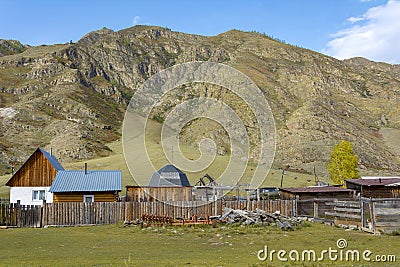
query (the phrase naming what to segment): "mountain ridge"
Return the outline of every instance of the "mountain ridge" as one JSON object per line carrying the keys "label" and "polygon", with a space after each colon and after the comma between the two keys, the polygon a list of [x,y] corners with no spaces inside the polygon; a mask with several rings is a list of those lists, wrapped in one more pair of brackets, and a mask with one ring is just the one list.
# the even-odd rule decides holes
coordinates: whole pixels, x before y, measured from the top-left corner
{"label": "mountain ridge", "polygon": [[[73,161],[109,155],[106,143],[120,138],[124,110],[134,92],[147,78],[161,70],[177,64],[192,61],[210,61],[223,63],[242,71],[256,83],[269,101],[276,121],[278,139],[275,167],[310,173],[315,165],[318,173],[326,175],[325,166],[332,148],[339,140],[345,139],[355,143],[355,151],[360,155],[360,168],[362,172],[400,174],[400,162],[397,154],[384,140],[381,129],[386,128],[400,130],[399,110],[400,66],[370,61],[362,58],[338,60],[317,52],[283,43],[259,33],[233,30],[214,36],[205,36],[186,34],[155,26],[136,26],[116,32],[105,28],[86,34],[76,43],[34,47],[28,47],[21,53],[0,57],[0,102],[2,126],[0,133],[0,170],[7,171],[11,164],[17,164],[37,145],[53,147],[61,161]],[[190,132],[199,137],[215,137],[220,153],[229,153],[229,143],[217,126],[203,128],[205,123],[200,121],[198,127],[190,125]],[[182,101],[207,92],[235,104],[234,97],[216,88],[206,85],[195,85],[180,89],[183,96]],[[172,106],[172,99],[165,99],[166,103],[153,114],[162,119]],[[195,144],[197,140],[184,131],[183,138],[189,144]],[[22,139],[28,140],[21,150],[17,141]],[[251,123],[251,118],[243,111],[243,116]]]}

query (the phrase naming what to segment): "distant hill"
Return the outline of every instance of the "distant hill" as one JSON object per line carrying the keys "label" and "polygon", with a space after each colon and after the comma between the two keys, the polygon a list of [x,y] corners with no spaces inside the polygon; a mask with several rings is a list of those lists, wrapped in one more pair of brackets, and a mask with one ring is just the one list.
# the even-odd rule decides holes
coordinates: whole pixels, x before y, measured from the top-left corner
{"label": "distant hill", "polygon": [[[374,62],[361,58],[355,58],[341,61],[319,53],[280,42],[262,34],[233,30],[211,37],[187,34],[152,26],[137,26],[115,32],[106,28],[86,34],[77,43],[30,47],[26,47],[15,41],[0,41],[0,137],[0,174],[10,171],[9,164],[20,164],[36,146],[53,147],[57,156],[64,162],[107,156],[111,152],[106,144],[120,138],[123,118],[126,106],[137,87],[153,74],[175,64],[192,61],[211,61],[224,63],[245,73],[259,86],[269,102],[275,117],[278,135],[275,168],[283,167],[294,171],[311,173],[315,165],[319,174],[326,173],[325,166],[334,145],[342,139],[352,141],[359,156],[361,172],[371,174],[400,174],[399,153],[391,141],[400,131],[400,66]],[[219,154],[229,154],[229,146],[225,132],[220,129],[218,125],[199,120],[183,130],[182,141],[193,145],[200,136],[210,136],[216,139]],[[177,89],[183,93],[182,101],[198,95],[208,95],[231,104],[245,121],[252,122],[251,114],[239,105],[232,94],[212,85],[197,84]],[[154,118],[162,119],[176,101],[172,94],[165,98],[165,103],[154,111]],[[257,147],[258,141],[254,133],[250,139],[252,147]]]}

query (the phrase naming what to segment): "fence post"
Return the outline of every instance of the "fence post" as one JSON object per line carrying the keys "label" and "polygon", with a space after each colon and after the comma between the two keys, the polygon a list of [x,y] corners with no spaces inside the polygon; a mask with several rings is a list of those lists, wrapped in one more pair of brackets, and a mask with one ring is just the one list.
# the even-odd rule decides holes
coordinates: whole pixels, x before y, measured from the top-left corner
{"label": "fence post", "polygon": [[41,210],[40,219],[40,223],[39,227],[42,228],[45,224],[45,220],[47,212],[46,209],[46,200],[43,200],[42,203]]}
{"label": "fence post", "polygon": [[20,215],[21,206],[20,205],[20,200],[17,200],[17,202],[15,208],[15,224],[17,227],[21,227],[20,222],[19,220],[21,216]]}
{"label": "fence post", "polygon": [[375,233],[376,230],[375,221],[374,206],[373,208],[374,202],[373,204],[372,198],[370,198],[369,203],[370,215],[372,227],[373,232]]}
{"label": "fence post", "polygon": [[361,199],[360,199],[361,217],[361,226],[362,228],[366,228],[367,224],[366,221],[365,208],[365,204],[363,200]]}
{"label": "fence post", "polygon": [[318,203],[317,199],[314,199],[314,203],[313,201],[314,207],[314,218],[318,218]]}

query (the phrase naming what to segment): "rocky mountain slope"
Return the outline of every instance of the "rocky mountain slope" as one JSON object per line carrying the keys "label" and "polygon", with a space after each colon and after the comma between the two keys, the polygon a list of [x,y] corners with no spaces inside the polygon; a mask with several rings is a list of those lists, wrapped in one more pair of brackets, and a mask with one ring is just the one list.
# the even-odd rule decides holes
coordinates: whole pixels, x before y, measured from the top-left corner
{"label": "rocky mountain slope", "polygon": [[[312,51],[282,43],[261,34],[233,30],[216,36],[208,37],[181,33],[158,27],[146,26],[137,26],[116,32],[105,28],[85,35],[76,43],[71,44],[31,47],[20,53],[0,57],[0,173],[8,171],[10,164],[19,164],[37,145],[53,147],[62,162],[108,155],[109,150],[105,144],[120,137],[125,108],[136,88],[152,74],[178,63],[201,60],[219,62],[232,66],[249,76],[262,90],[270,104],[275,118],[278,136],[275,168],[285,168],[302,172],[311,172],[315,165],[319,174],[326,173],[325,166],[333,146],[342,138],[353,142],[360,159],[360,168],[362,173],[400,174],[399,152],[386,141],[391,137],[382,135],[389,132],[381,129],[400,130],[400,66],[373,62],[360,58],[341,61]],[[204,84],[186,85],[169,96],[153,114],[155,119],[162,121],[172,106],[195,96],[203,95],[214,97],[232,105],[250,125],[255,119],[235,100],[235,96],[215,86]],[[207,136],[216,139],[220,154],[230,153],[226,132],[217,125],[200,120],[187,126],[182,133],[182,140],[190,144],[195,143],[200,136]],[[257,147],[257,133],[250,136],[252,146]]]}

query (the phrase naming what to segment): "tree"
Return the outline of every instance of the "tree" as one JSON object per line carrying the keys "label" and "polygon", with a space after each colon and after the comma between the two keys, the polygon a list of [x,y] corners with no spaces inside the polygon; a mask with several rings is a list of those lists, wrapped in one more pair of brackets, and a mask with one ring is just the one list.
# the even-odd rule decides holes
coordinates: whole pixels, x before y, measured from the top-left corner
{"label": "tree", "polygon": [[330,161],[327,165],[328,170],[330,174],[332,181],[336,184],[344,184],[344,179],[352,179],[361,177],[357,169],[358,165],[358,155],[354,153],[353,148],[353,143],[343,140],[335,146],[331,154]]}

